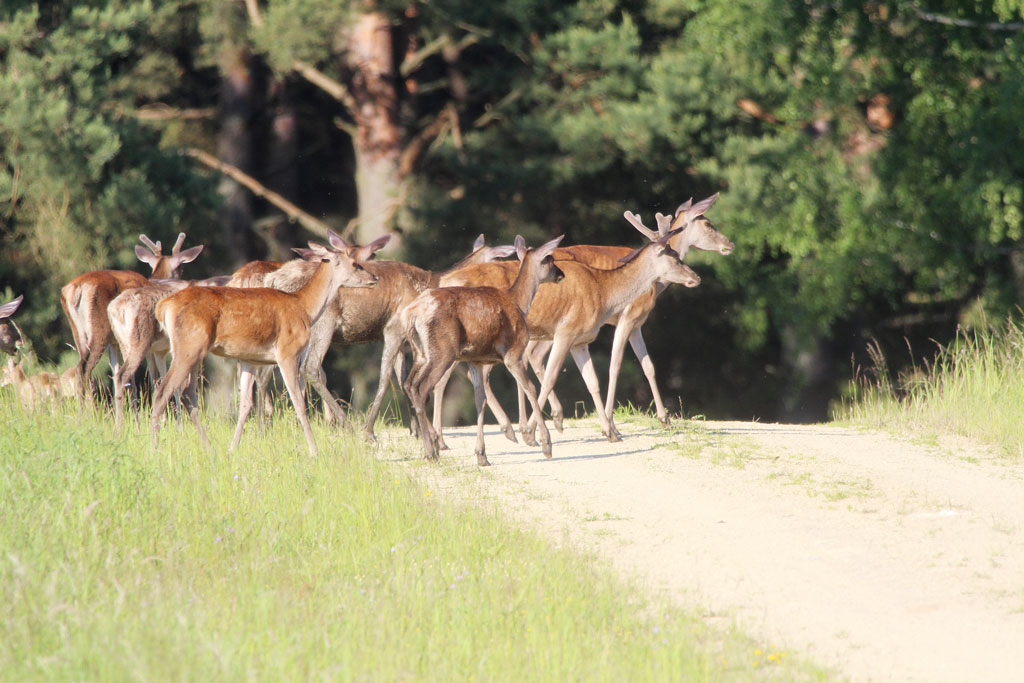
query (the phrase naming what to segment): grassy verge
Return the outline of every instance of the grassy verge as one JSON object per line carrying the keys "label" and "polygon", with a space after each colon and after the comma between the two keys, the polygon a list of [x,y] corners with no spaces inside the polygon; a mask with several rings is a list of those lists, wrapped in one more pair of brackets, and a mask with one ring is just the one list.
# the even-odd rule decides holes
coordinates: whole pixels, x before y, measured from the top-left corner
{"label": "grassy verge", "polygon": [[316,430],[323,456],[311,461],[294,418],[284,413],[266,434],[249,431],[236,455],[223,454],[232,426],[226,421],[208,420],[216,454],[202,450],[190,425],[165,427],[159,451],[150,450],[147,433],[114,434],[109,419],[64,408],[26,412],[0,393],[0,669],[0,679],[186,680],[280,679],[471,680],[626,680],[807,679],[819,675],[736,634],[722,635],[680,612],[643,600],[590,559],[554,549],[534,535],[511,527],[494,514],[440,500],[399,466],[378,461],[360,440]]}
{"label": "grassy verge", "polygon": [[1024,329],[1011,321],[1005,328],[996,331],[962,332],[954,343],[941,349],[931,365],[908,374],[894,383],[889,377],[884,357],[876,351],[873,355],[875,366],[869,378],[858,378],[853,384],[853,394],[836,412],[835,419],[873,427],[913,433],[925,437],[942,433],[962,435],[995,446],[1010,457],[1024,457]]}

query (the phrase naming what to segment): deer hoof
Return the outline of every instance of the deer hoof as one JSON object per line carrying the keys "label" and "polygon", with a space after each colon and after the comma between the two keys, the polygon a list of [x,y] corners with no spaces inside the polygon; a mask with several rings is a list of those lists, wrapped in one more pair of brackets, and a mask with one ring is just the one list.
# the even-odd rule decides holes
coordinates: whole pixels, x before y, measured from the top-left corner
{"label": "deer hoof", "polygon": [[504,429],[504,436],[510,441],[514,443],[518,443],[517,437],[515,435],[515,431],[511,425],[506,425]]}
{"label": "deer hoof", "polygon": [[538,444],[533,433],[529,432],[522,433],[523,443],[529,446],[536,447]]}
{"label": "deer hoof", "polygon": [[491,466],[484,452],[477,452],[476,454],[478,466],[482,467]]}
{"label": "deer hoof", "polygon": [[367,431],[365,434],[366,440],[370,443],[374,445],[378,445],[378,440],[373,432]]}
{"label": "deer hoof", "polygon": [[607,436],[609,442],[614,443],[622,441],[621,434],[616,430],[613,427],[609,432]]}
{"label": "deer hoof", "polygon": [[659,420],[663,426],[667,427],[671,425],[671,421],[670,416],[666,415],[664,416],[659,418]]}
{"label": "deer hoof", "polygon": [[546,459],[552,459],[552,448],[550,443],[545,443],[542,449],[544,455]]}
{"label": "deer hoof", "polygon": [[552,419],[554,426],[559,433],[563,433],[563,415],[560,413],[552,413]]}

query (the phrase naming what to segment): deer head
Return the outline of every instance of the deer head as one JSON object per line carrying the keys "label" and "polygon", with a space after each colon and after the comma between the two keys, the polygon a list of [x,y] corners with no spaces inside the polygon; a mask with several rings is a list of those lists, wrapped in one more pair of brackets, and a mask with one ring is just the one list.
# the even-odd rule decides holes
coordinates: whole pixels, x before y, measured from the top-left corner
{"label": "deer head", "polygon": [[718,199],[719,193],[693,204],[692,198],[680,205],[672,216],[666,216],[660,213],[656,213],[657,232],[644,226],[639,216],[629,211],[623,213],[626,220],[649,239],[654,241],[674,230],[679,230],[678,237],[672,241],[672,247],[684,255],[690,247],[708,251],[716,251],[724,255],[730,254],[734,248],[734,243],[715,229],[711,222],[704,215]]}
{"label": "deer head", "polygon": [[681,261],[679,253],[670,245],[671,240],[683,230],[678,228],[669,232],[655,241],[636,250],[621,259],[621,263],[626,264],[638,259],[641,255],[647,252],[653,260],[653,270],[656,281],[664,283],[674,283],[681,284],[686,287],[697,287],[700,283],[700,278],[695,271]]}
{"label": "deer head", "polygon": [[15,356],[18,347],[22,342],[22,338],[19,331],[13,321],[7,319],[16,312],[23,300],[23,295],[19,295],[18,297],[7,303],[0,306],[0,352]]}
{"label": "deer head", "polygon": [[180,274],[180,269],[183,264],[194,261],[202,251],[204,247],[200,245],[181,251],[181,247],[186,237],[185,233],[180,233],[172,249],[171,255],[165,257],[162,253],[162,245],[160,241],[154,242],[142,233],[139,238],[146,248],[135,246],[136,258],[152,267],[152,279],[159,279],[178,278]]}

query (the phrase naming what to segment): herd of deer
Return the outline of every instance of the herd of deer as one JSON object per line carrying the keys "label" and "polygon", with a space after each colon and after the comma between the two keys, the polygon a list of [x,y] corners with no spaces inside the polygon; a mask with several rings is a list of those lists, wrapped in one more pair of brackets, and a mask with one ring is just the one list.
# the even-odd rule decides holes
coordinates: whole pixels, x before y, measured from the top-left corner
{"label": "herd of deer", "polygon": [[[198,258],[203,246],[180,250],[186,235],[180,234],[169,256],[162,253],[162,245],[142,235],[135,255],[153,270],[149,278],[131,271],[103,270],[79,275],[62,288],[60,298],[81,361],[59,378],[48,372],[27,377],[12,359],[5,368],[3,383],[15,385],[22,400],[30,405],[44,398],[73,394],[90,399],[94,394],[92,371],[108,350],[113,374],[113,404],[117,428],[122,426],[126,388],[145,359],[156,388],[152,400],[152,436],[155,444],[171,396],[178,395],[204,443],[209,443],[199,418],[198,383],[202,362],[209,353],[240,361],[238,420],[229,451],[238,446],[245,422],[254,406],[253,389],[258,379],[260,397],[274,365],[279,369],[313,457],[318,451],[309,426],[300,376],[321,395],[327,418],[343,424],[345,413],[326,385],[321,363],[332,341],[344,345],[384,340],[379,385],[365,420],[365,436],[375,442],[374,426],[393,371],[414,409],[413,429],[422,437],[426,456],[434,460],[445,446],[441,430],[441,397],[457,361],[469,363],[477,412],[477,464],[488,465],[483,438],[484,409],[489,406],[510,440],[517,440],[512,424],[491,391],[488,379],[493,364],[504,363],[519,387],[519,431],[525,442],[535,446],[538,428],[543,455],[551,457],[551,439],[540,408],[548,402],[556,429],[562,429],[562,410],[552,386],[570,352],[593,399],[602,432],[612,442],[621,438],[613,420],[616,380],[628,340],[648,378],[659,420],[669,421],[641,331],[660,292],[671,282],[694,288],[701,280],[682,260],[690,247],[729,255],[735,245],[715,229],[705,215],[719,195],[698,202],[687,201],[671,216],[656,215],[657,229],[648,229],[637,215],[627,211],[624,218],[650,241],[640,248],[583,245],[560,247],[560,237],[532,250],[517,236],[514,246],[487,247],[481,234],[471,253],[446,272],[430,272],[402,262],[374,260],[374,253],[388,243],[388,235],[362,247],[329,233],[330,248],[312,242],[291,262],[252,261],[232,274],[193,282],[179,279],[181,266]],[[615,325],[606,398],[602,398],[588,347],[604,324]],[[10,318],[22,301],[20,297],[0,307],[0,351],[14,355],[21,336]],[[541,380],[539,392],[526,375],[528,362]],[[404,373],[403,347],[412,347],[413,363]],[[427,420],[426,400],[434,392],[433,420]],[[518,260],[497,260],[514,254]]]}

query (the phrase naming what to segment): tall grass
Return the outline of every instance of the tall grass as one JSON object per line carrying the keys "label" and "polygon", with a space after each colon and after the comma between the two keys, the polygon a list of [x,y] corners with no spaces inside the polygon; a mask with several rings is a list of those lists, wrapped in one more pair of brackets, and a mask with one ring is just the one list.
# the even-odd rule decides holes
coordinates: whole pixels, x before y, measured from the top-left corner
{"label": "tall grass", "polygon": [[729,680],[815,678],[820,674],[778,655],[766,660],[763,647],[733,632],[723,633],[658,601],[648,601],[592,558],[558,550],[475,505],[454,503],[423,486],[409,470],[427,464],[382,462],[357,438],[333,435],[314,425],[322,456],[310,460],[293,414],[280,415],[269,432],[248,431],[237,454],[223,454],[232,426],[225,420],[207,420],[217,452],[202,450],[190,425],[165,427],[159,449],[150,449],[148,432],[116,435],[108,418],[64,408],[26,412],[0,393],[0,679],[7,680],[310,680]]}
{"label": "tall grass", "polygon": [[1011,319],[1005,327],[996,330],[960,331],[953,343],[940,349],[932,363],[914,370],[893,382],[881,352],[876,346],[871,349],[874,367],[870,375],[860,377],[854,382],[852,395],[835,413],[836,418],[876,427],[905,430],[920,433],[946,433],[966,436],[994,446],[1011,457],[1024,457],[1024,328]]}

